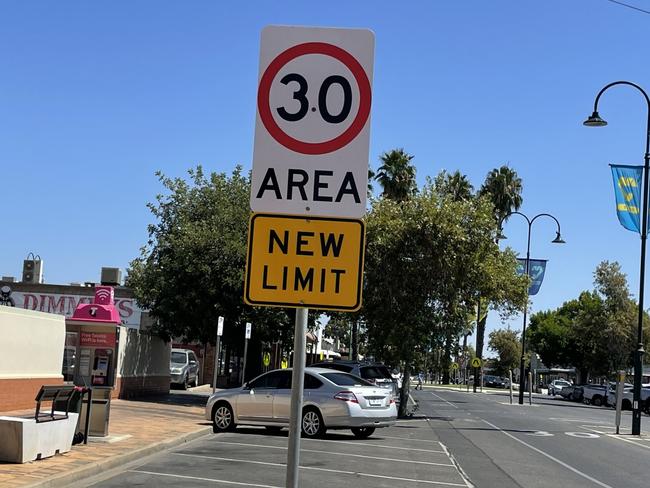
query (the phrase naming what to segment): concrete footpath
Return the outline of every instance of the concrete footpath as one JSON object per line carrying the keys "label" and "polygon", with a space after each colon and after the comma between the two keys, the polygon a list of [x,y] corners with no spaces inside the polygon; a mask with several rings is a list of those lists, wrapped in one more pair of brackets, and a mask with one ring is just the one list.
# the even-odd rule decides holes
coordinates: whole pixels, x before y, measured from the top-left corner
{"label": "concrete footpath", "polygon": [[[204,420],[204,406],[207,396],[181,394],[173,391],[168,396],[136,401],[112,400],[109,429],[111,442],[91,442],[74,446],[71,451],[38,461],[21,464],[0,463],[0,487],[63,487],[86,478],[171,447],[178,446],[211,432],[211,422]],[[17,412],[3,412],[2,415],[33,415],[33,409]]]}

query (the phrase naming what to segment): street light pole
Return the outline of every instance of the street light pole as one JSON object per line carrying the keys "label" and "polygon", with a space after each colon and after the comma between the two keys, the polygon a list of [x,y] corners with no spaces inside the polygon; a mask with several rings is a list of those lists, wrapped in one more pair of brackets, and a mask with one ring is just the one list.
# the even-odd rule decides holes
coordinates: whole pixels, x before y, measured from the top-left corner
{"label": "street light pole", "polygon": [[[546,213],[541,213],[530,219],[524,214],[515,210],[509,214],[506,218],[515,214],[522,216],[526,221],[528,225],[526,258],[525,267],[525,275],[529,277],[530,269],[530,255],[531,233],[533,223],[540,217],[548,217],[554,220],[557,225],[557,229],[556,238],[551,242],[561,244],[565,242],[561,237],[561,230],[559,221],[553,215]],[[526,378],[525,373],[525,358],[526,336],[527,310],[528,306],[528,287],[526,293],[526,301],[523,316],[521,347],[519,391],[519,395],[518,404],[524,405],[524,394]],[[504,235],[500,233],[498,239],[505,239]],[[500,222],[499,228],[502,227]]]}
{"label": "street light pole", "polygon": [[641,435],[641,389],[643,369],[643,357],[644,353],[643,340],[644,291],[645,277],[646,245],[647,240],[648,182],[650,171],[650,99],[647,93],[637,84],[626,81],[617,81],[607,85],[597,94],[594,104],[594,110],[592,114],[583,124],[592,127],[601,127],[607,125],[606,121],[598,115],[598,103],[600,98],[605,91],[614,86],[621,85],[631,86],[641,92],[646,101],[648,110],[647,116],[645,153],[644,157],[643,186],[643,202],[641,216],[641,241],[640,274],[637,337],[637,348],[634,355],[634,373],[632,427],[632,435]]}

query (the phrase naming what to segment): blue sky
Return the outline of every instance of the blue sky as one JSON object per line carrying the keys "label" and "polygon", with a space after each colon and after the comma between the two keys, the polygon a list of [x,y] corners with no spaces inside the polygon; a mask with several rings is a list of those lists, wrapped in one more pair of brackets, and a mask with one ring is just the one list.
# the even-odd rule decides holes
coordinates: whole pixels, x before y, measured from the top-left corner
{"label": "blue sky", "polygon": [[[647,43],[650,16],[604,0],[492,1],[430,1],[226,2],[200,1],[26,2],[5,0],[0,6],[0,193],[3,205],[0,233],[0,274],[20,276],[22,261],[31,250],[44,258],[45,282],[97,281],[101,266],[127,267],[145,242],[151,217],[145,206],[161,190],[154,171],[177,177],[198,163],[213,171],[231,171],[235,164],[251,167],[260,30],[268,24],[371,28],[376,35],[370,162],[375,168],[380,153],[400,146],[413,155],[420,184],[443,169],[463,171],[478,188],[488,171],[507,162],[524,180],[524,213],[550,212],[560,220],[567,245],[553,246],[554,222],[541,220],[533,226],[532,257],[550,259],[543,288],[533,301],[533,311],[557,306],[592,286],[592,272],[601,260],[619,260],[635,293],[638,289],[639,237],[617,224],[608,162],[642,164],[646,112],[641,96],[628,88],[613,89],[602,98],[600,112],[611,124],[605,129],[587,129],[580,124],[591,111],[597,91],[608,82],[624,78],[650,88]],[[513,219],[505,227],[509,245],[524,254],[526,229],[522,220]],[[635,5],[650,10],[649,0],[628,0]],[[500,326],[497,314],[490,314],[489,328]]]}

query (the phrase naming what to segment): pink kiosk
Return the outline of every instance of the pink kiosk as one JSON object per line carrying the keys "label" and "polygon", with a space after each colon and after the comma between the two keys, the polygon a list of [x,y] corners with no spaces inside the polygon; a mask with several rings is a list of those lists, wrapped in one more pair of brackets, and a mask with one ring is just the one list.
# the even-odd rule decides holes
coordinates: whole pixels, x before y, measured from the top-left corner
{"label": "pink kiosk", "polygon": [[[66,334],[74,339],[66,348],[71,360],[71,378],[75,385],[92,388],[89,435],[94,436],[107,436],[108,432],[111,395],[116,383],[119,336],[122,325],[120,315],[114,304],[114,288],[109,286],[96,286],[93,303],[79,303],[71,318],[66,319]],[[87,401],[83,401],[80,419],[86,418]]]}

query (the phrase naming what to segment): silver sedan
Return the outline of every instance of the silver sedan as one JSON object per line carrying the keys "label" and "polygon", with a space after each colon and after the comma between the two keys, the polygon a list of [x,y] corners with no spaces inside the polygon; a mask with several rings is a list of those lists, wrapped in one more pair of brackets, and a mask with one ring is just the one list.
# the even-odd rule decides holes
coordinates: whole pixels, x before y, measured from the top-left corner
{"label": "silver sedan", "polygon": [[[351,429],[354,435],[360,438],[367,438],[378,428],[393,425],[397,417],[395,402],[391,392],[377,386],[351,374],[322,368],[305,368],[303,405],[301,422],[302,434],[307,437],[321,437],[327,429]],[[212,395],[207,402],[205,413],[206,419],[212,420],[215,433],[234,429],[237,424],[266,426],[269,430],[278,430],[289,425],[292,369],[281,369],[268,372],[254,379],[242,387],[220,391]]]}

